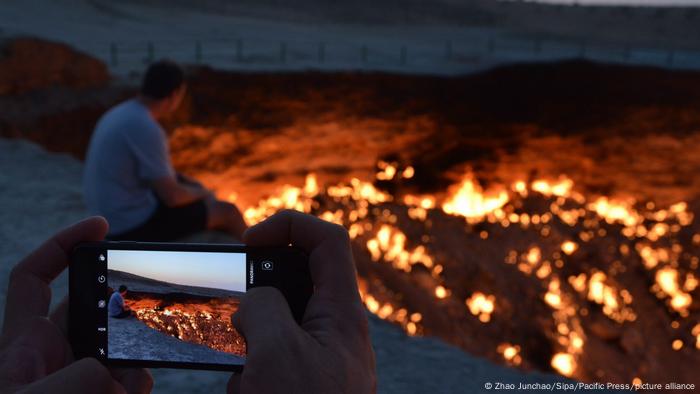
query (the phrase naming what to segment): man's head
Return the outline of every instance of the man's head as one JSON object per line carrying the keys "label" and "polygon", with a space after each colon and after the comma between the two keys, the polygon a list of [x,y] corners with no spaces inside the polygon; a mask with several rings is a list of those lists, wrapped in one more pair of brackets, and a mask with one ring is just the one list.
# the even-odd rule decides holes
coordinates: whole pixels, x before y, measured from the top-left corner
{"label": "man's head", "polygon": [[169,114],[175,111],[181,102],[185,92],[184,72],[180,66],[169,60],[162,60],[152,63],[147,69],[143,79],[140,91],[141,97],[147,101],[151,110],[156,117],[161,117]]}
{"label": "man's head", "polygon": [[123,296],[125,296],[127,292],[127,286],[123,285],[120,285],[119,290],[118,288],[119,293]]}

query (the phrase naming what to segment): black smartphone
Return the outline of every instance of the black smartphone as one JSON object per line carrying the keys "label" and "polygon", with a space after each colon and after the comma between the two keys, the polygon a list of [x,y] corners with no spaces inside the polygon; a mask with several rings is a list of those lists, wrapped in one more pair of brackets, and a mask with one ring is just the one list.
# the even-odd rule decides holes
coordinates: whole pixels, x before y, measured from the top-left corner
{"label": "black smartphone", "polygon": [[247,355],[245,340],[232,325],[231,316],[238,308],[240,300],[247,290],[260,286],[275,286],[285,297],[295,319],[300,322],[313,289],[308,267],[308,256],[295,247],[254,247],[239,245],[115,242],[98,242],[78,245],[73,251],[69,271],[69,339],[76,357],[94,357],[108,365],[134,367],[158,367],[241,371]]}

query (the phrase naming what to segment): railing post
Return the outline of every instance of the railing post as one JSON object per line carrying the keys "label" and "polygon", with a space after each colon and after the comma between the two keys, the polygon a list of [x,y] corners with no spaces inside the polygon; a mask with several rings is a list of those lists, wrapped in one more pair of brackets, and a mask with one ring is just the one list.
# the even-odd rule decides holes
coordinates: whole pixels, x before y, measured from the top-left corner
{"label": "railing post", "polygon": [[116,43],[112,42],[110,45],[110,62],[113,67],[116,67],[118,64],[118,48]]}
{"label": "railing post", "polygon": [[202,59],[202,45],[200,41],[196,41],[195,46],[195,61],[197,64],[201,63]]}
{"label": "railing post", "polygon": [[284,64],[285,62],[286,64],[287,50],[287,46],[285,42],[283,41],[281,42],[280,43],[280,51],[279,55],[280,59],[280,63]]}
{"label": "railing post", "polygon": [[670,49],[668,52],[667,57],[667,66],[670,68],[672,68],[674,64],[675,58],[675,51],[674,49]]}
{"label": "railing post", "polygon": [[318,47],[318,51],[317,56],[318,54],[318,62],[321,63],[321,64],[325,62],[325,43],[323,42],[319,42]]}
{"label": "railing post", "polygon": [[149,64],[153,63],[155,55],[155,52],[153,42],[149,41],[147,44],[147,56],[146,60],[147,64]]}
{"label": "railing post", "polygon": [[235,58],[237,62],[242,62],[243,60],[243,40],[241,39],[237,39],[236,44],[236,54]]}

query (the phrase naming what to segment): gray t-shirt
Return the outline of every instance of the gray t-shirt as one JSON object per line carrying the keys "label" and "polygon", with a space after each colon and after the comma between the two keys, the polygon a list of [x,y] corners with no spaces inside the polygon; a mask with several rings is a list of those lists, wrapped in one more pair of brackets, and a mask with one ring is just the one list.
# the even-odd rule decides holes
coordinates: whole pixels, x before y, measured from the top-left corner
{"label": "gray t-shirt", "polygon": [[113,317],[121,314],[124,310],[124,299],[118,291],[114,291],[109,300],[108,307],[108,315]]}
{"label": "gray t-shirt", "polygon": [[150,185],[151,181],[175,175],[170,159],[166,134],[144,105],[135,98],[121,103],[104,114],[98,122],[93,133],[86,157],[83,182],[84,200],[90,213],[104,216],[110,223],[110,235],[120,234],[135,228],[144,223],[154,213],[157,206],[157,199]]}

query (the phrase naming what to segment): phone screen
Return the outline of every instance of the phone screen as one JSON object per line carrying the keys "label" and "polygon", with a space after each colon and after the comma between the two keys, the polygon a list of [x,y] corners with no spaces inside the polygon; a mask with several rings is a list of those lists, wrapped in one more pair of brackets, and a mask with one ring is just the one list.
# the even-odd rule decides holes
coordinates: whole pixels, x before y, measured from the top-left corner
{"label": "phone screen", "polygon": [[106,357],[113,360],[139,360],[240,365],[244,364],[246,351],[245,341],[231,323],[231,316],[237,311],[241,298],[247,290],[247,261],[244,253],[133,250],[107,250],[104,260],[106,267],[105,298],[98,301],[98,306],[105,310],[106,326]]}
{"label": "phone screen", "polygon": [[233,326],[230,318],[238,309],[242,298],[249,289],[260,286],[276,287],[285,298],[295,319],[300,322],[313,289],[306,254],[293,247],[252,247],[241,245],[172,244],[103,242],[81,245],[74,250],[69,272],[70,301],[69,336],[76,357],[94,357],[110,365],[121,366],[167,367],[224,370],[240,370],[245,363],[246,345],[244,338]]}

